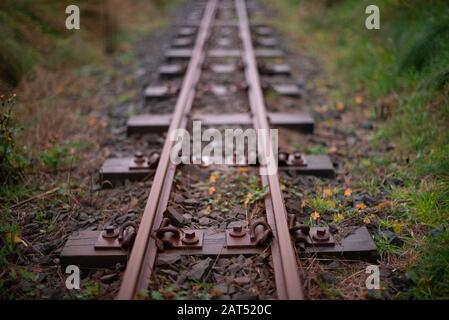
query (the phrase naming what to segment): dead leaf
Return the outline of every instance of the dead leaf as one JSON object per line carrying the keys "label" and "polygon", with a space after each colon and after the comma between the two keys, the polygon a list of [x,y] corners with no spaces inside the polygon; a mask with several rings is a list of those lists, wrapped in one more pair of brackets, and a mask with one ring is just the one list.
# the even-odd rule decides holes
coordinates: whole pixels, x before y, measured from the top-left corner
{"label": "dead leaf", "polygon": [[355,101],[356,105],[361,105],[363,102],[363,96],[359,95],[358,94],[355,98]]}
{"label": "dead leaf", "polygon": [[371,221],[369,217],[365,217],[363,220],[363,223],[367,225],[372,223],[371,222]]}
{"label": "dead leaf", "polygon": [[333,190],[330,188],[324,188],[323,191],[323,196],[327,197],[331,197],[333,194]]}
{"label": "dead leaf", "polygon": [[353,191],[351,190],[353,189],[348,188],[344,191],[344,195],[345,197],[349,197],[351,196]]}
{"label": "dead leaf", "polygon": [[316,220],[320,219],[321,215],[320,217],[320,213],[319,213],[315,211],[316,212],[313,212],[310,216],[313,221],[318,221]]}
{"label": "dead leaf", "polygon": [[374,207],[374,210],[377,212],[393,207],[393,202],[391,200],[387,200],[380,203]]}
{"label": "dead leaf", "polygon": [[336,146],[332,146],[328,149],[328,153],[330,154],[334,154],[337,153],[337,148]]}
{"label": "dead leaf", "polygon": [[213,184],[214,183],[219,179],[220,174],[218,172],[214,172],[210,175],[209,179],[209,183]]}
{"label": "dead leaf", "polygon": [[240,174],[248,173],[249,169],[246,167],[239,167],[238,170]]}
{"label": "dead leaf", "polygon": [[245,205],[248,205],[251,200],[252,200],[253,196],[253,195],[250,191],[246,196],[244,202]]}
{"label": "dead leaf", "polygon": [[94,127],[97,123],[97,118],[94,116],[89,116],[87,120],[88,126],[90,127]]}
{"label": "dead leaf", "polygon": [[209,195],[213,195],[217,190],[214,186],[210,186],[212,187],[209,187],[208,192]]}
{"label": "dead leaf", "polygon": [[345,108],[345,104],[342,102],[337,102],[336,107],[337,110],[339,111],[343,111]]}
{"label": "dead leaf", "polygon": [[356,205],[356,209],[361,210],[363,210],[367,208],[367,207],[362,201],[361,203],[357,203]]}

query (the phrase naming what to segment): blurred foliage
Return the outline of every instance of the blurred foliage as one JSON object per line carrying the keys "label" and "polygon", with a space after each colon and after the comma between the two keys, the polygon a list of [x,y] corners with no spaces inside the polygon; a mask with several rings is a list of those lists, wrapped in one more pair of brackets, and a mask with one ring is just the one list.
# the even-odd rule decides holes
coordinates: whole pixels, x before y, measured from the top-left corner
{"label": "blurred foliage", "polygon": [[0,181],[2,185],[18,182],[20,180],[21,172],[26,163],[26,161],[18,147],[15,140],[15,134],[17,129],[13,122],[11,114],[11,110],[15,102],[15,96],[11,96],[9,97],[0,97],[0,172]]}
{"label": "blurred foliage", "polygon": [[66,30],[65,25],[66,16],[65,11],[66,6],[74,3],[68,0],[1,0],[0,5],[0,32],[2,36],[0,43],[0,91],[17,86],[25,74],[37,63],[53,69],[70,66],[77,66],[101,60],[104,51],[109,54],[121,49],[123,43],[129,35],[128,31],[134,25],[139,25],[140,31],[146,31],[145,24],[151,25],[161,19],[147,19],[160,13],[169,2],[158,0],[82,0],[76,2],[81,12],[81,30]]}

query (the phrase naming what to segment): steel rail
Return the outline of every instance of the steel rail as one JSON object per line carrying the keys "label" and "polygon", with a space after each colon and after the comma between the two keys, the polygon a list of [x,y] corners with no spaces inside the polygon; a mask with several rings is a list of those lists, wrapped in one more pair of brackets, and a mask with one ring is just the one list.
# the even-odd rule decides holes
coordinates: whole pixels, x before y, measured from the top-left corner
{"label": "steel rail", "polygon": [[145,276],[152,272],[146,272],[151,266],[146,259],[149,256],[155,256],[155,252],[148,252],[148,247],[151,240],[152,231],[158,218],[157,213],[161,208],[162,197],[167,194],[167,189],[166,185],[167,181],[172,181],[169,176],[173,177],[174,166],[170,160],[170,153],[174,142],[169,138],[176,129],[185,128],[187,123],[186,118],[192,106],[195,93],[195,87],[200,77],[202,65],[205,55],[204,47],[210,31],[210,27],[215,15],[217,7],[217,0],[209,0],[205,9],[186,74],[177,100],[172,120],[168,131],[168,135],[163,147],[158,165],[151,189],[134,244],[122,281],[116,300],[128,300],[133,299],[140,290],[143,289],[146,282]]}
{"label": "steel rail", "polygon": [[[259,77],[255,55],[250,32],[249,21],[245,0],[235,0],[235,4],[238,16],[240,34],[243,45],[243,57],[246,64],[245,73],[249,87],[248,93],[251,111],[255,120],[254,124],[256,129],[260,129],[265,130],[265,134],[261,135],[262,143],[258,145],[264,148],[263,153],[266,158],[265,167],[261,166],[261,173],[263,182],[269,186],[270,195],[266,201],[266,207],[268,222],[274,225],[274,236],[272,248],[273,264],[275,272],[275,279],[278,297],[279,299],[300,300],[304,299],[303,288],[302,282],[299,273],[295,250],[291,240],[287,220],[287,212],[285,207],[277,173],[272,174],[266,170],[266,165],[272,165],[276,163],[274,153],[270,152],[271,144],[269,133],[270,128]],[[268,214],[271,210],[272,216]]]}

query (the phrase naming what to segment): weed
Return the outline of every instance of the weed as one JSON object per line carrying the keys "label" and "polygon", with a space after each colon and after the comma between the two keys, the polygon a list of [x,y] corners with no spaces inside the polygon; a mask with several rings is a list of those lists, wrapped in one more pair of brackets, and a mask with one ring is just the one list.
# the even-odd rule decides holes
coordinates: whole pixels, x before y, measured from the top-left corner
{"label": "weed", "polygon": [[16,144],[15,135],[18,129],[14,126],[12,118],[12,107],[15,102],[15,95],[5,98],[0,96],[0,104],[1,108],[0,113],[0,179],[4,185],[18,182],[20,180],[22,171],[26,164],[26,161]]}

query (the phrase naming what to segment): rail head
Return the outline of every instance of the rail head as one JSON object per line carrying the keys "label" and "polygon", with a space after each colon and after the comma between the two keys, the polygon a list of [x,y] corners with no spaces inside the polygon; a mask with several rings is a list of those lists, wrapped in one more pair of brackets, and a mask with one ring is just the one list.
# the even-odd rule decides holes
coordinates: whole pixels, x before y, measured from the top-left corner
{"label": "rail head", "polygon": [[[304,300],[303,287],[298,268],[294,246],[291,240],[287,220],[287,213],[285,207],[277,173],[271,174],[266,171],[267,177],[266,182],[269,187],[270,193],[271,210],[273,214],[272,219],[275,228],[275,247],[279,254],[279,258],[275,264],[276,282],[278,297],[282,299],[297,300]],[[238,16],[240,33],[243,45],[243,53],[246,64],[245,72],[247,80],[250,85],[248,93],[251,110],[256,120],[255,123],[257,129],[265,130],[266,135],[261,135],[262,141],[261,146],[266,149],[262,153],[269,158],[265,161],[268,165],[276,163],[273,152],[267,152],[271,148],[271,144],[268,134],[270,128],[258,71],[255,53],[252,43],[249,20],[245,0],[235,0],[235,4]]]}
{"label": "rail head", "polygon": [[[170,163],[170,152],[174,143],[170,139],[166,139],[161,154],[159,162],[148,199],[130,257],[123,277],[121,286],[116,299],[121,300],[130,300],[134,298],[138,292],[142,269],[144,268],[146,252],[151,236],[160,200],[164,187],[164,183]],[[201,72],[201,65],[204,59],[204,47],[209,34],[211,25],[215,15],[217,7],[217,0],[209,0],[206,6],[192,53],[192,57],[189,63],[185,77],[178,97],[173,116],[168,132],[169,137],[174,130],[186,125],[183,120],[191,107],[195,90],[195,86]]]}

